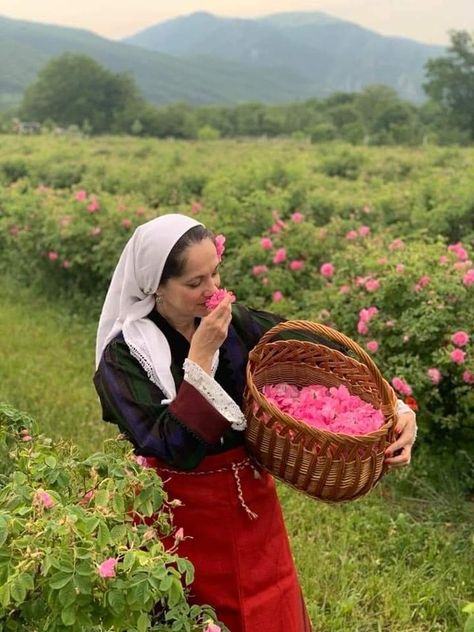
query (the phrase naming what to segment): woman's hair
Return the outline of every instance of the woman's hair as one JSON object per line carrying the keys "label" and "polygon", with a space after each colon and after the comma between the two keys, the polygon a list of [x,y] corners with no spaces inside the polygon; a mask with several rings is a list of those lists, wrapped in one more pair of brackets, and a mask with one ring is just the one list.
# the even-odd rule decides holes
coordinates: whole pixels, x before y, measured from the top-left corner
{"label": "woman's hair", "polygon": [[215,238],[214,233],[202,225],[198,225],[193,227],[183,234],[179,240],[175,243],[168,256],[164,266],[160,281],[160,285],[166,283],[170,278],[179,277],[183,273],[186,262],[186,251],[189,246],[199,243],[206,239],[210,239],[214,242]]}

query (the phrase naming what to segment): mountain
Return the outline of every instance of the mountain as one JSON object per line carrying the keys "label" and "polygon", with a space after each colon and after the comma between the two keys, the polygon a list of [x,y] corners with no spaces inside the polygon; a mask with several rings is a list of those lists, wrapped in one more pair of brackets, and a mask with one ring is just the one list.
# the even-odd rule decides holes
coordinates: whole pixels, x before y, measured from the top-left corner
{"label": "mountain", "polygon": [[299,96],[305,98],[311,95],[305,80],[292,71],[260,67],[250,68],[236,61],[213,58],[201,59],[186,59],[107,39],[86,30],[42,24],[0,17],[0,109],[19,104],[26,87],[34,81],[39,70],[53,57],[66,52],[88,55],[110,70],[116,72],[129,72],[135,79],[140,90],[149,101],[159,105],[179,101],[197,104],[234,103],[251,100],[276,103],[293,100]]}
{"label": "mountain", "polygon": [[123,40],[128,43],[158,52],[174,55],[189,61],[196,58],[217,59],[242,64],[255,70],[264,68],[268,70],[278,68],[281,73],[290,72],[304,79],[307,87],[314,96],[326,96],[335,91],[357,91],[369,84],[386,84],[396,89],[402,97],[420,102],[424,97],[422,86],[424,75],[424,65],[429,58],[438,57],[446,51],[444,47],[425,44],[404,38],[383,36],[356,24],[335,18],[320,12],[281,13],[254,19],[226,18],[199,12],[160,23]]}

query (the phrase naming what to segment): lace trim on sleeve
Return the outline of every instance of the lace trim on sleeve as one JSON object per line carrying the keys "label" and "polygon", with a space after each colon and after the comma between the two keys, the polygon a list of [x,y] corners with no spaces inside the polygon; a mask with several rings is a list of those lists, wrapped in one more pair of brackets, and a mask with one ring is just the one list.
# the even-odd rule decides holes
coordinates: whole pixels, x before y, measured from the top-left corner
{"label": "lace trim on sleeve", "polygon": [[[413,409],[400,399],[397,399],[397,414],[402,414],[407,412],[411,412],[416,416],[414,411],[413,410]],[[418,429],[416,425],[415,428],[413,440],[414,441],[416,440],[417,432]]]}
{"label": "lace trim on sleeve", "polygon": [[244,430],[246,427],[246,420],[242,412],[236,403],[218,383],[198,365],[192,361],[186,358],[183,365],[184,371],[184,379],[190,384],[224,417],[230,422],[231,426],[234,430]]}

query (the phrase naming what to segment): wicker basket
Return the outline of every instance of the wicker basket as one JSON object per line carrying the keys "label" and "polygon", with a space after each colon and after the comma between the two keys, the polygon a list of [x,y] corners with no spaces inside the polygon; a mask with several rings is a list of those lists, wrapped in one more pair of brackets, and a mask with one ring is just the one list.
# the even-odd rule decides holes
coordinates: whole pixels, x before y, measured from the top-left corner
{"label": "wicker basket", "polygon": [[[257,462],[276,477],[314,498],[328,502],[341,502],[355,499],[369,492],[384,473],[384,450],[394,439],[396,395],[366,352],[356,343],[344,335],[329,327],[307,321],[295,320],[281,323],[269,330],[250,353],[247,368],[247,384],[244,396],[244,410],[247,420],[246,439],[248,450]],[[382,411],[386,423],[378,430],[365,435],[338,434],[312,427],[286,414],[262,396],[262,388],[267,384],[276,384],[283,381],[300,387],[312,384],[331,386],[345,385],[350,392]],[[305,340],[271,340],[281,334],[288,336],[291,331],[332,341],[351,350],[357,359],[325,345]]]}

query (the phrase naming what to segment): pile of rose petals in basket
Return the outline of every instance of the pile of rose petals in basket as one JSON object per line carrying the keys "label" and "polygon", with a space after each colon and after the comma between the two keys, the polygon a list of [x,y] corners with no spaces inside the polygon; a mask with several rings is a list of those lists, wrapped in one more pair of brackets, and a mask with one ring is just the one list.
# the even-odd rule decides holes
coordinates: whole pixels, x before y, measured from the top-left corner
{"label": "pile of rose petals in basket", "polygon": [[264,385],[262,391],[267,400],[289,415],[296,419],[316,428],[341,434],[358,435],[364,435],[379,429],[384,423],[383,413],[357,396],[351,394],[345,385],[329,388],[322,385],[311,385],[300,388],[286,383]]}

